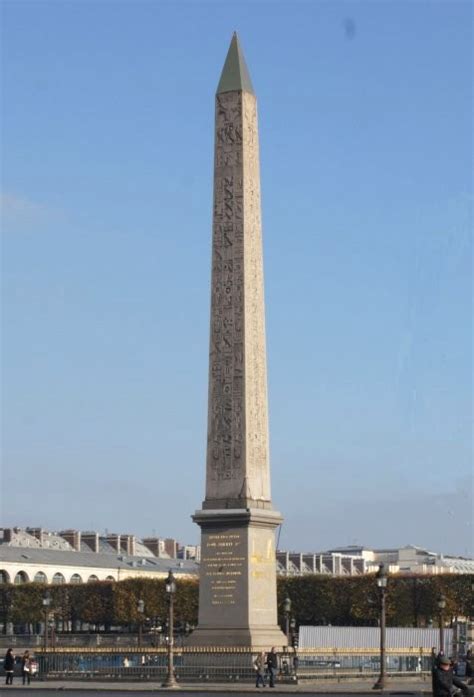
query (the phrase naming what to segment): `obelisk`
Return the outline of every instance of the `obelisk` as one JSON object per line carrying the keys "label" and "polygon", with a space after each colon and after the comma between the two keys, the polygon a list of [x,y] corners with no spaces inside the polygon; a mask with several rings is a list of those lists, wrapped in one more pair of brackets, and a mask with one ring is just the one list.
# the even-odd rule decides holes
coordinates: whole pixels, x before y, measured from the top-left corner
{"label": "obelisk", "polygon": [[281,515],[272,508],[270,485],[263,271],[261,228],[259,153],[256,97],[238,39],[234,33],[216,92],[210,348],[206,496],[201,508],[192,518],[201,528],[201,559],[198,627],[191,637],[191,644],[205,646],[230,646],[269,647],[286,645],[286,638],[277,623],[275,529],[282,521]]}

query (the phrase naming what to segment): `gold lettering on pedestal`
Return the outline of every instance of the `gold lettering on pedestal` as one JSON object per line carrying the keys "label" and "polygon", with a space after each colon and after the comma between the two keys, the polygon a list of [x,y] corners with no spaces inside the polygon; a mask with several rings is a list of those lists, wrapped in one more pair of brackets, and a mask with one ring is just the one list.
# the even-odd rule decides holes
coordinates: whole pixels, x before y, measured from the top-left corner
{"label": "gold lettering on pedestal", "polygon": [[240,553],[241,539],[239,534],[209,534],[205,544],[202,562],[202,574],[209,578],[212,605],[235,605],[235,593],[238,581],[243,572],[247,558]]}

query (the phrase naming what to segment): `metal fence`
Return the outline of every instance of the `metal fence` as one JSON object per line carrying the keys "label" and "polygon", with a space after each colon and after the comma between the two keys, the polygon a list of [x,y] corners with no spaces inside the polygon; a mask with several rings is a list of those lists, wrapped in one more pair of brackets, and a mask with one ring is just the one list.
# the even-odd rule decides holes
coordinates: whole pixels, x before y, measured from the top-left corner
{"label": "metal fence", "polygon": [[[65,649],[36,652],[40,678],[85,679],[161,681],[167,673],[167,655],[165,649],[128,647],[128,649]],[[325,679],[341,679],[359,677],[371,677],[378,674],[380,667],[380,656],[370,652],[348,653],[333,651],[306,650],[279,654],[279,681],[292,683],[298,680]],[[200,649],[193,647],[181,647],[174,650],[175,673],[178,680],[185,682],[252,682],[255,678],[254,661],[256,653],[240,647],[233,649]],[[406,651],[387,655],[386,673],[402,678],[425,677],[431,669],[431,655]]]}

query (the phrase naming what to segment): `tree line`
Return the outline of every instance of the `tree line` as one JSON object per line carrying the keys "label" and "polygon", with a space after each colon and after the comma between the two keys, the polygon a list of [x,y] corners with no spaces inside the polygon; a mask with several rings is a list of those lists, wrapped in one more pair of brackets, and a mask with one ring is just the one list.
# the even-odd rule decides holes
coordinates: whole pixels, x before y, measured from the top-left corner
{"label": "tree line", "polygon": [[[105,632],[113,628],[134,630],[142,622],[145,628],[165,623],[168,612],[167,596],[164,579],[133,578],[118,582],[102,581],[83,584],[45,585],[40,583],[0,584],[0,622],[5,633],[8,624],[33,626],[44,621],[45,615],[43,599],[47,591],[50,596],[49,614],[64,631],[73,631],[78,623],[85,623]],[[280,624],[285,621],[284,606],[287,597],[291,600],[291,615],[297,627],[301,624],[358,625],[377,625],[379,616],[379,594],[373,574],[357,577],[335,577],[319,575],[278,577],[278,612]],[[387,625],[420,627],[439,624],[438,600],[441,594],[445,597],[446,605],[443,615],[447,623],[457,618],[474,616],[473,586],[474,574],[395,576],[389,578],[386,597]],[[177,626],[196,625],[198,617],[198,580],[178,580],[174,607]],[[143,601],[144,613],[139,613],[139,600]]]}

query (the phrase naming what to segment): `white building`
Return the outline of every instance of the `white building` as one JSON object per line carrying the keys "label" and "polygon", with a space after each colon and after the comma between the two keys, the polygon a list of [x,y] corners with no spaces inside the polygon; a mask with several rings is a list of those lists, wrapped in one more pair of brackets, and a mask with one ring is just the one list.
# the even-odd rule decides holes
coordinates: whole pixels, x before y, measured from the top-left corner
{"label": "white building", "polygon": [[398,548],[378,549],[371,549],[360,546],[340,547],[317,553],[308,553],[277,551],[277,559],[278,571],[281,575],[299,575],[315,573],[339,576],[352,576],[376,572],[381,562],[386,565],[389,574],[415,574],[474,573],[474,560],[460,557],[447,556],[411,545]]}
{"label": "white building", "polygon": [[192,550],[188,547],[188,557],[181,559],[170,556],[166,550],[174,551],[178,546],[174,540],[152,538],[142,541],[131,535],[109,534],[102,536],[95,532],[82,532],[70,530],[59,533],[51,533],[38,528],[21,529],[17,528],[7,528],[0,531],[0,583],[16,583],[39,582],[52,584],[79,583],[101,580],[117,581],[135,577],[160,578],[166,577],[170,569],[179,577],[197,577],[198,567],[195,561],[190,558]]}

